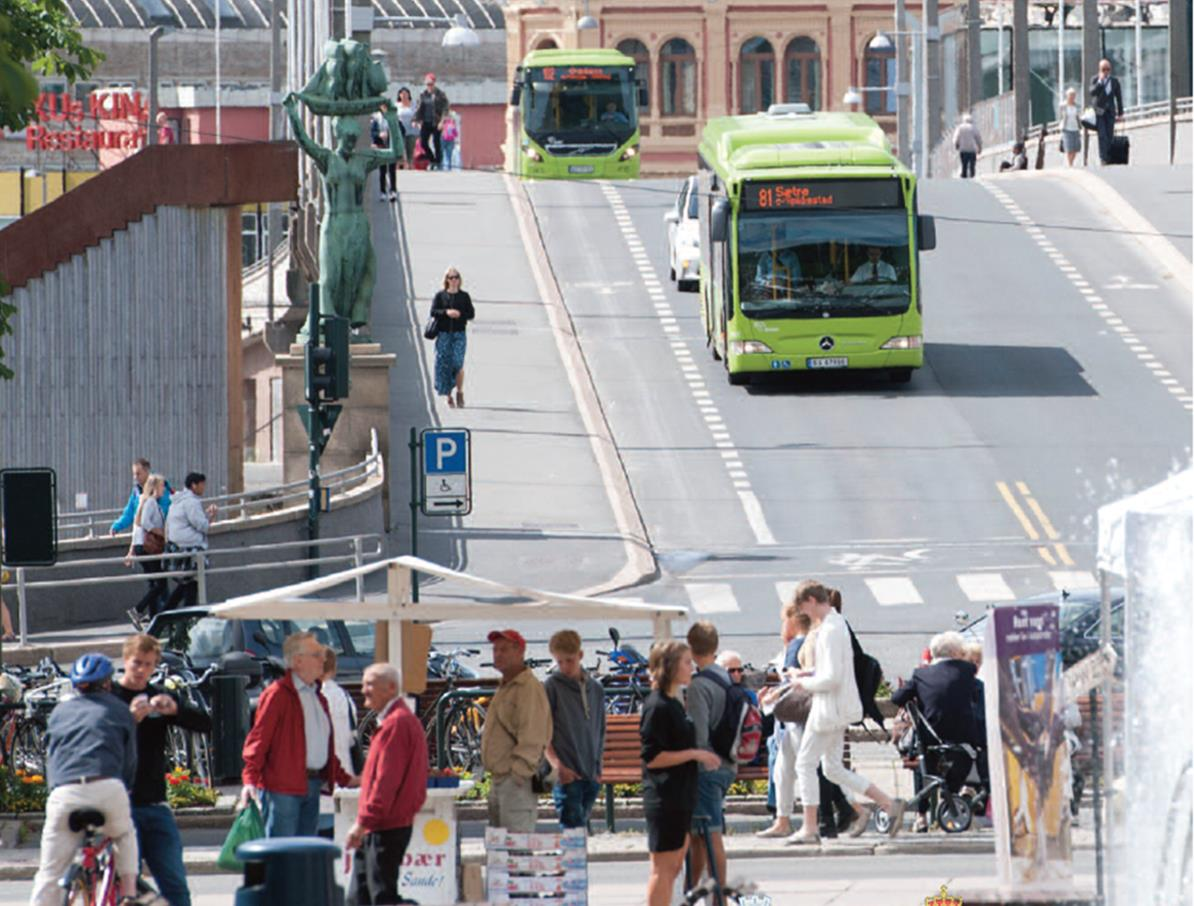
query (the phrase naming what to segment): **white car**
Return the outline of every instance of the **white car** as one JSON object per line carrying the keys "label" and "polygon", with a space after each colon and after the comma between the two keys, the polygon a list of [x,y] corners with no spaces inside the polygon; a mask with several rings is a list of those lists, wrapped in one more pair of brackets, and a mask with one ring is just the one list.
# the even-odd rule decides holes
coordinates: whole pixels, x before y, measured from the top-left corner
{"label": "white car", "polygon": [[699,283],[700,239],[698,212],[699,195],[697,177],[693,175],[684,181],[674,206],[664,216],[668,239],[670,278],[677,282],[677,288],[682,291],[696,291]]}

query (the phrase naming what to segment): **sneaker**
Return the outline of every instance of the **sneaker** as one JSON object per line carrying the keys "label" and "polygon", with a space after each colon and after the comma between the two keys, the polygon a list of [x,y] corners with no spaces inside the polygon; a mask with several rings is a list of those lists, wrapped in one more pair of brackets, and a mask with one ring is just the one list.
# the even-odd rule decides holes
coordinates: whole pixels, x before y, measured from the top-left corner
{"label": "sneaker", "polygon": [[785,840],[785,845],[798,846],[818,846],[822,843],[819,835],[809,834],[802,830],[788,836]]}
{"label": "sneaker", "polygon": [[389,200],[393,202],[397,200],[397,195],[396,191],[391,191],[389,195]]}
{"label": "sneaker", "polygon": [[927,817],[924,815],[919,815],[913,825],[913,831],[918,834],[928,833],[929,829],[929,823]]}
{"label": "sneaker", "polygon": [[143,631],[143,623],[144,619],[141,613],[135,608],[129,608],[126,612],[131,622],[138,632]]}
{"label": "sneaker", "polygon": [[379,194],[379,200],[382,201],[386,201],[387,199],[387,193],[383,192]]}
{"label": "sneaker", "polygon": [[850,824],[846,832],[848,837],[855,838],[861,836],[867,829],[869,825],[871,815],[868,809],[863,808],[856,812],[856,816]]}
{"label": "sneaker", "polygon": [[890,822],[888,833],[889,837],[896,837],[902,828],[902,819],[906,806],[905,801],[897,798],[893,800],[893,806],[888,815]]}

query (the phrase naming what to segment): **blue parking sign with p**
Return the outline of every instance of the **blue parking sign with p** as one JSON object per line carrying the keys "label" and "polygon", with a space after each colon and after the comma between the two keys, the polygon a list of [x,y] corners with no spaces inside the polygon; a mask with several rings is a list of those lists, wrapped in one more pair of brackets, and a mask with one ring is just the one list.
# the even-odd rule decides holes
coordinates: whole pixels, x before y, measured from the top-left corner
{"label": "blue parking sign with p", "polygon": [[463,430],[445,430],[439,431],[429,430],[424,433],[423,440],[425,474],[465,474],[468,470],[468,432]]}

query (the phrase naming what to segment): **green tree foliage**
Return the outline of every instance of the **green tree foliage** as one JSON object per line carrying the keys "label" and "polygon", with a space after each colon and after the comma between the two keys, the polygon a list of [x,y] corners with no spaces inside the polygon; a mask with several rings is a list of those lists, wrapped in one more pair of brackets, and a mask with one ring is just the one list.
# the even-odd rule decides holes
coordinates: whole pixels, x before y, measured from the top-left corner
{"label": "green tree foliage", "polygon": [[104,59],[104,55],[83,45],[79,28],[62,0],[0,0],[0,126],[16,131],[22,129],[34,116],[39,86],[33,74],[64,78],[69,83],[89,77],[94,68]]}
{"label": "green tree foliage", "polygon": [[[1,276],[0,279],[0,340],[13,333],[12,320],[17,310],[15,306],[5,301],[5,297],[10,293],[10,288]],[[3,363],[4,355],[3,346],[0,344],[0,379],[11,380],[15,374]]]}

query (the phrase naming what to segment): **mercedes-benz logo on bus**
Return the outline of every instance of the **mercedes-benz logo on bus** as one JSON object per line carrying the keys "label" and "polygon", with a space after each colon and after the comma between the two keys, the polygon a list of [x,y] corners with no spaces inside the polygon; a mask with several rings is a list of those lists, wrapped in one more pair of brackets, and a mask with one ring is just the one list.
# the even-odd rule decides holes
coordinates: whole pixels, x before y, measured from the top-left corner
{"label": "mercedes-benz logo on bus", "polygon": [[829,351],[833,349],[835,342],[833,338],[829,336],[824,336],[820,338],[818,345],[820,349],[824,351]]}

